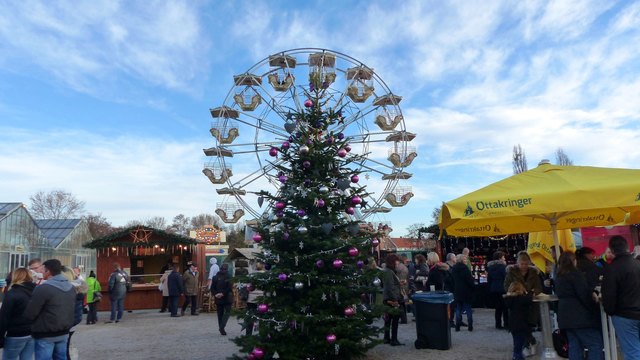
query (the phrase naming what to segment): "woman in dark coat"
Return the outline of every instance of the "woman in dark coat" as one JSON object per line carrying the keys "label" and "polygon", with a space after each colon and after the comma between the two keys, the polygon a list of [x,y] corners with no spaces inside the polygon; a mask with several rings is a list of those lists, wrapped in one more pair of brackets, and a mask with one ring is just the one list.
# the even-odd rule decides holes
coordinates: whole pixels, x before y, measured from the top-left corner
{"label": "woman in dark coat", "polygon": [[591,289],[593,289],[601,284],[601,280],[600,280],[603,275],[603,270],[601,267],[597,266],[595,262],[596,258],[594,249],[587,247],[583,247],[578,249],[575,254],[577,263],[577,267],[585,276],[588,284]]}
{"label": "woman in dark coat", "polygon": [[512,335],[513,341],[513,360],[525,360],[522,350],[531,336],[531,331],[528,323],[528,319],[532,306],[533,292],[527,292],[524,286],[521,282],[512,282],[507,292],[504,296],[505,307],[509,310],[508,328]]}
{"label": "woman in dark coat", "polygon": [[505,294],[504,282],[506,275],[506,267],[505,254],[500,251],[496,251],[493,255],[493,260],[487,264],[487,280],[489,291],[490,302],[494,305],[495,311],[495,326],[498,330],[508,326],[508,312],[505,307],[503,295]]}
{"label": "woman in dark coat", "polygon": [[425,256],[421,254],[417,254],[415,259],[417,263],[414,281],[416,291],[425,291],[429,288],[426,285],[428,278],[429,272]]}
{"label": "woman in dark coat", "polygon": [[452,268],[451,273],[454,285],[454,298],[456,302],[456,315],[455,330],[460,332],[460,327],[462,323],[462,313],[466,311],[467,315],[468,330],[473,332],[473,311],[472,306],[474,286],[474,280],[470,270],[465,263],[465,255],[460,254],[456,256],[456,263]]}
{"label": "woman in dark coat", "polygon": [[386,266],[383,272],[383,277],[382,281],[383,285],[383,304],[385,305],[384,324],[384,343],[388,343],[393,346],[402,345],[398,340],[397,336],[398,332],[398,326],[400,318],[400,302],[404,300],[401,290],[401,286],[399,278],[395,272],[396,264],[399,260],[398,256],[394,254],[389,254],[385,259]]}
{"label": "woman in dark coat", "polygon": [[569,360],[583,360],[583,349],[588,349],[589,355],[588,360],[603,360],[603,341],[600,323],[600,314],[598,306],[593,297],[593,290],[588,284],[585,276],[576,266],[577,261],[574,254],[570,252],[565,252],[559,257],[557,278],[555,284],[556,295],[559,299],[558,310],[558,327],[566,331],[569,344]]}
{"label": "woman in dark coat", "polygon": [[447,279],[450,275],[450,267],[445,263],[441,263],[438,254],[434,252],[427,253],[427,264],[429,268],[429,274],[428,279],[426,283],[426,291],[431,291],[432,288],[435,291],[440,291],[445,290]]}
{"label": "woman in dark coat", "polygon": [[34,342],[31,336],[31,329],[32,321],[26,319],[23,315],[35,287],[29,270],[25,268],[18,268],[11,274],[12,282],[0,309],[0,344],[3,349],[3,359],[32,359],[34,352]]}
{"label": "woman in dark coat", "polygon": [[225,328],[230,315],[233,298],[231,277],[228,271],[228,264],[223,264],[221,267],[219,272],[213,277],[210,290],[215,299],[217,316],[218,318],[219,330],[221,335],[227,335]]}

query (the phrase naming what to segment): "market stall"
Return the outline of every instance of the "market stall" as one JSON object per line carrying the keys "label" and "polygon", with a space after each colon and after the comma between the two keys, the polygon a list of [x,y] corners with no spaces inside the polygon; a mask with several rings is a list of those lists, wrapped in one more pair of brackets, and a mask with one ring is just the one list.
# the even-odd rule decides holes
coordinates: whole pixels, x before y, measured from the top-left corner
{"label": "market stall", "polygon": [[98,310],[102,311],[111,309],[107,294],[109,276],[113,271],[113,264],[118,263],[130,276],[133,285],[125,300],[125,310],[161,308],[162,296],[158,289],[159,281],[165,266],[170,261],[177,265],[180,272],[184,271],[187,261],[199,261],[200,256],[204,259],[204,253],[198,249],[204,245],[198,245],[194,239],[177,234],[143,226],[135,226],[111,234],[101,238],[96,239],[85,245],[85,247],[97,250],[97,267],[96,276],[102,287],[105,301],[100,302]]}

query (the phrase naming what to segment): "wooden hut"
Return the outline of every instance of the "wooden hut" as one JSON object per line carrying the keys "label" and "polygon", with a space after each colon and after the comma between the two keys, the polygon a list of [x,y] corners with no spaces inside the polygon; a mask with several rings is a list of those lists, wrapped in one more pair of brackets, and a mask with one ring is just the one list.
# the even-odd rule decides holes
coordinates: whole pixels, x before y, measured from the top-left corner
{"label": "wooden hut", "polygon": [[[169,260],[178,265],[178,271],[183,272],[188,261],[199,261],[200,252],[194,239],[180,235],[144,226],[134,226],[92,241],[84,246],[97,250],[97,267],[96,276],[102,287],[103,293],[107,295],[109,277],[113,270],[113,264],[118,263],[131,277],[133,285],[125,300],[125,310],[139,309],[161,308],[162,297],[158,287],[163,268]],[[110,310],[109,296],[104,296],[105,301],[100,302],[99,310]],[[204,277],[200,270],[201,284]]]}

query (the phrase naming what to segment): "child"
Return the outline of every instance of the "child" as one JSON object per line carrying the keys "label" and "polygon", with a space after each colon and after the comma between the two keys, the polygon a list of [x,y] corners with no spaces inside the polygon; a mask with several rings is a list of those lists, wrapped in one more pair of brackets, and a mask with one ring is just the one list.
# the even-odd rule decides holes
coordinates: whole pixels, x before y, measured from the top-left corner
{"label": "child", "polygon": [[524,360],[523,349],[526,341],[530,336],[530,331],[527,320],[532,304],[532,294],[528,294],[523,284],[519,282],[512,282],[507,292],[504,296],[505,300],[505,305],[508,309],[509,313],[508,322],[508,327],[512,335],[514,347],[512,360]]}

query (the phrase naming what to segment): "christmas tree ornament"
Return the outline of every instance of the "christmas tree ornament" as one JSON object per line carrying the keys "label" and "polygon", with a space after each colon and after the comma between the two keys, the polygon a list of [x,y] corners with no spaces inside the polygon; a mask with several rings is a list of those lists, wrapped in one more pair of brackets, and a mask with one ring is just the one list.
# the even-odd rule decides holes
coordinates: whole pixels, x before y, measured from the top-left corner
{"label": "christmas tree ornament", "polygon": [[[284,124],[284,128],[287,133],[291,134],[295,131],[296,127],[296,125],[294,122],[288,121]],[[289,141],[292,142],[293,140],[292,136],[291,138],[290,136]]]}
{"label": "christmas tree ornament", "polygon": [[343,133],[339,133],[336,135],[339,140],[343,140],[344,139],[344,135]]}
{"label": "christmas tree ornament", "polygon": [[350,188],[350,182],[347,180],[342,180],[342,179],[336,181],[336,187],[341,190],[345,191]]}
{"label": "christmas tree ornament", "polygon": [[264,200],[265,199],[261,196],[259,196],[257,200],[257,202],[260,208],[262,207]]}
{"label": "christmas tree ornament", "polygon": [[275,203],[275,208],[278,210],[283,210],[286,206],[285,202],[279,201]]}
{"label": "christmas tree ornament", "polygon": [[315,263],[317,268],[321,268],[324,267],[324,261],[320,259],[315,262],[317,263]]}
{"label": "christmas tree ornament", "polygon": [[294,286],[296,290],[300,290],[304,288],[304,284],[301,282],[295,282]]}
{"label": "christmas tree ornament", "polygon": [[353,247],[348,250],[348,253],[350,257],[354,257],[358,256],[359,252],[359,250],[357,248]]}
{"label": "christmas tree ornament", "polygon": [[264,355],[264,351],[260,348],[257,347],[253,349],[252,354],[254,354],[255,358],[258,359],[262,359]]}
{"label": "christmas tree ornament", "polygon": [[347,153],[347,151],[343,148],[342,148],[338,150],[337,155],[342,158],[346,157]]}
{"label": "christmas tree ornament", "polygon": [[311,180],[309,179],[305,179],[304,182],[304,186],[308,186],[307,187],[311,185]]}
{"label": "christmas tree ornament", "polygon": [[357,183],[359,182],[359,176],[357,175],[352,175],[350,179],[352,181],[350,182]]}
{"label": "christmas tree ornament", "polygon": [[246,285],[247,290],[250,292],[254,291],[255,290],[255,286],[251,283],[250,283]]}
{"label": "christmas tree ornament", "polygon": [[346,317],[350,317],[354,315],[355,313],[355,309],[354,311],[353,307],[348,307],[344,309],[344,314]]}
{"label": "christmas tree ornament", "polygon": [[330,145],[332,144],[334,140],[333,137],[329,136],[326,139],[326,144]]}
{"label": "christmas tree ornament", "polygon": [[253,353],[249,353],[247,356],[247,360],[255,360],[256,358],[254,354]]}
{"label": "christmas tree ornament", "polygon": [[311,99],[307,99],[304,103],[304,105],[305,107],[310,108],[314,106],[314,104],[312,100]]}
{"label": "christmas tree ornament", "polygon": [[254,242],[259,243],[262,241],[262,237],[261,234],[257,233],[255,234],[254,234],[252,238]]}
{"label": "christmas tree ornament", "polygon": [[371,245],[375,248],[376,247],[380,244],[379,240],[377,238],[373,238],[371,241]]}
{"label": "christmas tree ornament", "polygon": [[290,147],[290,143],[286,141],[282,143],[281,148],[284,150],[288,150]]}
{"label": "christmas tree ornament", "polygon": [[333,262],[333,267],[336,269],[341,269],[343,265],[343,261],[340,259],[335,259]]}
{"label": "christmas tree ornament", "polygon": [[348,144],[344,146],[344,148],[347,152],[351,152],[352,149],[350,145]]}
{"label": "christmas tree ornament", "polygon": [[297,231],[301,234],[305,234],[309,231],[308,230],[306,226],[302,225],[297,228]]}
{"label": "christmas tree ornament", "polygon": [[264,264],[265,270],[271,270],[272,266],[271,264],[267,263],[265,265]]}
{"label": "christmas tree ornament", "polygon": [[284,232],[283,235],[283,240],[288,240],[290,235],[288,232]]}
{"label": "christmas tree ornament", "polygon": [[314,205],[319,208],[323,208],[325,205],[325,201],[322,199],[317,199],[314,201]]}
{"label": "christmas tree ornament", "polygon": [[287,181],[288,177],[285,175],[280,175],[278,178],[278,179],[281,183],[285,183]]}
{"label": "christmas tree ornament", "polygon": [[326,337],[326,341],[331,344],[333,344],[337,339],[336,335],[334,334],[328,334]]}
{"label": "christmas tree ornament", "polygon": [[309,148],[307,145],[301,145],[299,149],[299,154],[304,155],[308,154],[310,149]]}
{"label": "christmas tree ornament", "polygon": [[359,269],[363,268],[364,265],[364,261],[360,260],[358,260],[356,264]]}
{"label": "christmas tree ornament", "polygon": [[279,280],[282,281],[286,281],[288,277],[287,274],[283,273],[280,273],[278,277]]}
{"label": "christmas tree ornament", "polygon": [[328,187],[323,185],[318,188],[318,190],[320,193],[325,194],[329,192],[329,188]]}
{"label": "christmas tree ornament", "polygon": [[327,296],[324,292],[321,297],[321,299],[323,302],[327,300]]}
{"label": "christmas tree ornament", "polygon": [[321,228],[324,233],[328,235],[331,231],[333,227],[333,224],[331,223],[323,223],[322,225],[321,223]]}
{"label": "christmas tree ornament", "polygon": [[306,216],[306,211],[303,209],[298,209],[296,213],[297,213],[298,216],[302,217]]}
{"label": "christmas tree ornament", "polygon": [[380,279],[376,277],[375,279],[374,277],[373,284],[375,286],[379,286],[381,285],[381,281]]}
{"label": "christmas tree ornament", "polygon": [[284,213],[281,211],[277,211],[276,214],[276,218],[278,219],[282,219],[280,218],[284,217]]}
{"label": "christmas tree ornament", "polygon": [[302,250],[304,247],[304,243],[305,242],[301,241],[299,243],[299,248]]}
{"label": "christmas tree ornament", "polygon": [[345,212],[350,215],[354,215],[355,213],[355,209],[353,207],[349,207],[345,209]]}
{"label": "christmas tree ornament", "polygon": [[303,161],[303,166],[304,168],[308,168],[311,167],[311,162],[307,160]]}
{"label": "christmas tree ornament", "polygon": [[358,196],[353,196],[351,199],[351,203],[354,205],[358,205],[362,203],[362,198],[361,198]]}
{"label": "christmas tree ornament", "polygon": [[264,313],[268,312],[269,308],[267,304],[259,304],[257,308],[258,312],[260,313]]}

